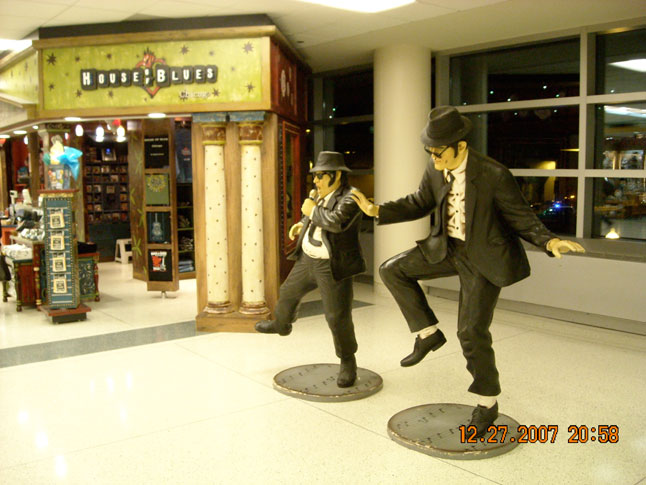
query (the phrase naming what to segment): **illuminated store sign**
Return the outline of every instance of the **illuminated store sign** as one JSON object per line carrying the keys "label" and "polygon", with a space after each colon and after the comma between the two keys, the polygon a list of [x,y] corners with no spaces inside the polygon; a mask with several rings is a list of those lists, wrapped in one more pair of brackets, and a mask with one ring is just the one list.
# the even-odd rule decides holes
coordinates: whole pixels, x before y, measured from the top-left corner
{"label": "illuminated store sign", "polygon": [[218,69],[216,65],[174,66],[167,66],[164,58],[156,58],[153,52],[146,50],[143,58],[133,69],[114,69],[110,70],[82,69],[80,73],[81,89],[86,90],[95,90],[99,88],[109,88],[139,86],[145,88],[158,87],[154,89],[145,89],[152,99],[160,88],[172,85],[185,84],[191,84],[216,83],[218,74]]}

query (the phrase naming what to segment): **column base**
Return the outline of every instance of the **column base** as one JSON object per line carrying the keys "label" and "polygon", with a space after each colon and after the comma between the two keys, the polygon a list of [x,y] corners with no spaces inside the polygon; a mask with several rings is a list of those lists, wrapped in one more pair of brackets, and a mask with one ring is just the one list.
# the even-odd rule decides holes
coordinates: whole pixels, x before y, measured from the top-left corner
{"label": "column base", "polygon": [[260,315],[270,312],[265,302],[256,302],[252,303],[242,302],[242,303],[239,309],[239,312],[246,315]]}
{"label": "column base", "polygon": [[203,309],[203,313],[218,314],[224,314],[233,312],[233,307],[229,301],[223,302],[208,302],[206,307]]}
{"label": "column base", "polygon": [[207,332],[246,332],[251,333],[255,332],[255,323],[261,320],[270,318],[271,314],[268,310],[264,313],[250,315],[235,311],[224,314],[216,314],[203,311],[196,316],[196,327],[198,331]]}

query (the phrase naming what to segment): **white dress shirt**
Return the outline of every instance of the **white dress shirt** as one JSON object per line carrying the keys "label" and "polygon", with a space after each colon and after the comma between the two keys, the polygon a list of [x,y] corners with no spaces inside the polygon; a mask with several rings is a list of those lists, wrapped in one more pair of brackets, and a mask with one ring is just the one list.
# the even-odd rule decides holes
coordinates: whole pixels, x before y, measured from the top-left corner
{"label": "white dress shirt", "polygon": [[[322,239],[322,228],[319,226],[316,227],[313,235],[314,239],[321,242],[321,246],[315,246],[310,242],[309,235],[309,225],[303,239],[302,248],[305,254],[315,259],[329,259],[330,257],[328,250]],[[322,200],[317,201],[317,205],[313,210],[311,214],[310,219],[314,216],[314,212],[317,210],[319,205],[326,207],[332,196],[337,191],[335,191],[326,195]]]}
{"label": "white dress shirt", "polygon": [[[466,170],[468,155],[468,151],[464,160],[458,167],[450,172],[455,178],[447,198],[447,231],[449,236],[455,238],[465,241],[466,236],[465,231],[466,226],[465,205],[466,175]],[[448,176],[449,170],[444,169],[445,180]]]}

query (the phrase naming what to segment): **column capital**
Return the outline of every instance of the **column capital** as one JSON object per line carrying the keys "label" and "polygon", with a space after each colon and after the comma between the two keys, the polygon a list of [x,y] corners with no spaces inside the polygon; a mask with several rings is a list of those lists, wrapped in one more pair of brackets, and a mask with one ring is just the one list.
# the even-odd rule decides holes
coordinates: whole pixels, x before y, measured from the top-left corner
{"label": "column capital", "polygon": [[265,111],[239,111],[237,112],[230,112],[229,117],[230,121],[239,123],[246,122],[263,122],[265,118]]}
{"label": "column capital", "polygon": [[224,145],[226,142],[226,123],[207,123],[205,124],[200,124],[202,131],[202,141],[203,145]]}
{"label": "column capital", "polygon": [[197,113],[193,114],[193,123],[225,123],[227,120],[227,112],[215,112],[211,113]]}
{"label": "column capital", "polygon": [[239,125],[239,144],[261,144],[263,140],[263,122],[240,122]]}

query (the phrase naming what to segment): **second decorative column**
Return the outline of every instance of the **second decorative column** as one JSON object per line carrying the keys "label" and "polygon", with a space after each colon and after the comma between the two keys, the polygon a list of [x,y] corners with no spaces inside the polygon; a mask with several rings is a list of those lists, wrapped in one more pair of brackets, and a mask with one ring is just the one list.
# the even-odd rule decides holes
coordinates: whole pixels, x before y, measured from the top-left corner
{"label": "second decorative column", "polygon": [[203,310],[208,313],[227,313],[232,311],[229,294],[227,219],[227,195],[225,177],[224,147],[226,140],[226,124],[208,124],[202,125],[203,135],[205,174],[205,188],[206,242],[206,261],[208,304]]}
{"label": "second decorative column", "polygon": [[245,113],[244,119],[231,119],[239,122],[239,140],[241,148],[241,216],[242,298],[239,312],[245,314],[263,314],[269,311],[265,298],[264,252],[263,231],[262,162],[263,124],[264,112]]}

